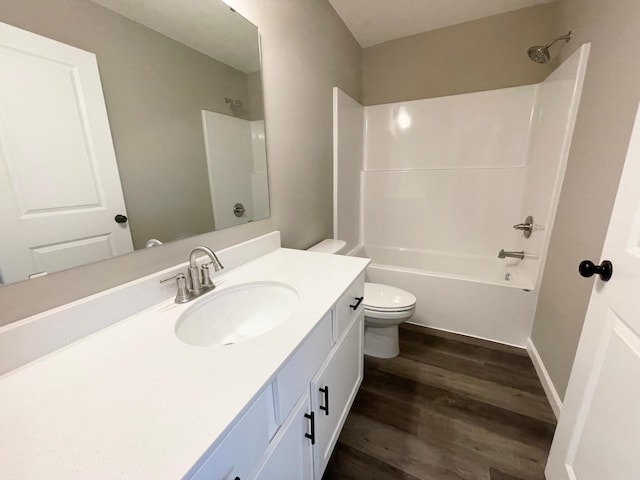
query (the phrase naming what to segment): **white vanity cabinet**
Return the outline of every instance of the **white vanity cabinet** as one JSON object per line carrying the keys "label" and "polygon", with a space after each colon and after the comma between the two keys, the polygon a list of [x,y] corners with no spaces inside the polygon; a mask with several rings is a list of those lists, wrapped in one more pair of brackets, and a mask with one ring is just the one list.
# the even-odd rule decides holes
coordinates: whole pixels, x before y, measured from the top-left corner
{"label": "white vanity cabinet", "polygon": [[[364,319],[363,306],[357,300],[363,296],[364,278],[362,274],[351,285],[278,372],[274,380],[209,457],[195,473],[185,477],[200,480],[320,480],[326,467],[363,377],[363,341]],[[271,418],[280,426],[270,440],[265,440],[265,435],[270,435]],[[267,405],[272,405],[272,411],[264,412]],[[272,397],[271,404],[263,399]],[[256,457],[256,450],[260,450],[260,455]]]}
{"label": "white vanity cabinet", "polygon": [[258,469],[256,480],[304,480],[321,479],[341,430],[362,380],[363,368],[363,321],[364,315],[361,311],[352,321],[346,333],[335,346],[322,366],[310,383],[310,392],[305,392],[302,399],[293,410],[272,442],[262,464]]}

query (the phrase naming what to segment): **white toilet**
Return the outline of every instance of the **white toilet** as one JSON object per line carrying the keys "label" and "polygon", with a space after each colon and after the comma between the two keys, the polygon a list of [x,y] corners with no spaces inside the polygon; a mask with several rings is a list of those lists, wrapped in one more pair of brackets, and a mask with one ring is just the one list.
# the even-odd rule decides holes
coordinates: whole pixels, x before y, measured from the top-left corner
{"label": "white toilet", "polygon": [[[401,289],[392,286],[374,283],[365,283],[364,292],[365,332],[365,343],[364,348],[365,354],[379,358],[391,358],[397,356],[399,352],[398,325],[410,319],[415,311],[416,299],[414,295]],[[343,240],[325,240],[307,249],[310,251],[337,254],[341,254],[346,244]]]}

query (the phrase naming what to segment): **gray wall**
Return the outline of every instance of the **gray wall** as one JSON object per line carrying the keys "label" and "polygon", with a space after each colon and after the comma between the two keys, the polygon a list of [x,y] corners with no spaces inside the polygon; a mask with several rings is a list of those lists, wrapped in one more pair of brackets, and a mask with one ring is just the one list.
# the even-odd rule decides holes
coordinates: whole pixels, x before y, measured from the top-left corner
{"label": "gray wall", "polygon": [[262,78],[259,71],[247,74],[249,110],[249,120],[264,120],[264,100],[262,88]]}
{"label": "gray wall", "polygon": [[234,0],[233,6],[261,28],[263,53],[265,97],[271,201],[273,223],[282,231],[283,245],[302,249],[332,234],[332,167],[332,86],[338,86],[355,98],[360,98],[361,60],[361,49],[327,0]]}
{"label": "gray wall", "polygon": [[544,65],[535,64],[528,59],[526,52],[529,46],[548,42],[557,35],[564,33],[559,21],[558,4],[555,2],[534,7],[506,13],[395,40],[364,49],[363,58],[362,99],[365,105],[371,105],[510,87],[542,81],[557,66],[555,62]]}
{"label": "gray wall", "polygon": [[618,0],[614,2],[605,2],[598,0],[561,0],[562,30],[572,29],[575,36],[561,56],[566,57],[582,43],[591,42],[592,47],[566,173],[542,283],[532,336],[534,342],[560,396],[564,396],[594,280],[581,278],[577,272],[577,264],[584,259],[599,260],[636,112],[640,98],[640,56],[636,53],[640,42],[640,3],[635,0]]}
{"label": "gray wall", "polygon": [[[205,244],[218,249],[276,229],[282,230],[283,246],[301,248],[332,235],[332,86],[337,85],[355,98],[360,98],[360,77],[361,49],[346,27],[326,0],[242,0],[236,9],[261,28],[267,127],[272,218],[184,240],[42,278],[0,288],[0,325],[88,295],[184,261],[190,248],[197,244]],[[73,12],[67,12],[65,18],[71,18]]]}
{"label": "gray wall", "polygon": [[249,102],[247,75],[96,4],[86,0],[3,0],[0,4],[0,20],[13,25],[94,53],[97,57],[135,248],[143,248],[150,237],[170,242],[182,235],[203,233],[214,229],[201,118],[201,109],[229,114],[229,108],[224,102],[224,96],[241,99],[247,106]]}

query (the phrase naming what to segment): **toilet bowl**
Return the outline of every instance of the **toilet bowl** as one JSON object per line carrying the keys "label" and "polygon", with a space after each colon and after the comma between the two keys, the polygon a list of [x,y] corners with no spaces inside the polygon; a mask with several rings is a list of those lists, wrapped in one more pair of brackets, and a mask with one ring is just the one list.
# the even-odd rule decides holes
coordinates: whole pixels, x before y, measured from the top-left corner
{"label": "toilet bowl", "polygon": [[411,318],[415,311],[416,299],[414,295],[399,288],[387,285],[367,282],[364,289],[365,337],[365,344],[364,348],[365,354],[379,358],[392,358],[399,354],[398,326]]}
{"label": "toilet bowl", "polygon": [[[363,300],[365,319],[364,350],[365,354],[379,358],[392,358],[399,354],[398,326],[411,318],[415,311],[416,299],[414,295],[401,289],[388,285],[366,282],[364,288],[364,300]],[[339,240],[325,240],[307,249],[311,251],[324,253],[339,254],[344,249],[346,242]]]}

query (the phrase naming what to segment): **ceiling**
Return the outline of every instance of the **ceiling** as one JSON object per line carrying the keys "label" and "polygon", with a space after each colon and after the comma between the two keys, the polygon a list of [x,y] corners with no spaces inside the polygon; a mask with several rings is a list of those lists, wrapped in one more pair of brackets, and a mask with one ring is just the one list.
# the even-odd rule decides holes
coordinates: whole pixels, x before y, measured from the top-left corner
{"label": "ceiling", "polygon": [[211,57],[246,73],[257,72],[260,68],[257,28],[241,16],[231,11],[229,7],[221,1],[193,0],[91,0],[96,3]]}
{"label": "ceiling", "polygon": [[549,3],[554,0],[328,0],[332,5],[362,47],[367,47],[391,40],[477,19],[545,3]]}

